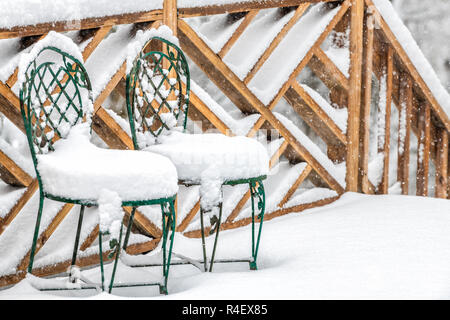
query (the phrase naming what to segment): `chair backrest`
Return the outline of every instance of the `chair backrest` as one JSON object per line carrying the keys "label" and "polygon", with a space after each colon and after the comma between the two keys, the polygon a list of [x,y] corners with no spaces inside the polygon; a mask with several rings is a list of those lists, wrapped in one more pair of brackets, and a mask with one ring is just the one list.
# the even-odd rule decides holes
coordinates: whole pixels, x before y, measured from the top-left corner
{"label": "chair backrest", "polygon": [[36,154],[44,154],[54,150],[53,145],[58,138],[65,138],[73,126],[83,121],[86,112],[92,105],[92,93],[90,81],[82,63],[71,55],[55,47],[47,46],[42,49],[29,64],[25,72],[20,92],[20,99],[21,111],[34,164],[37,168]]}
{"label": "chair backrest", "polygon": [[131,132],[135,149],[141,149],[149,140],[153,140],[159,136],[165,131],[171,130],[176,125],[181,125],[186,129],[190,89],[190,75],[187,61],[181,49],[166,39],[155,37],[149,40],[133,63],[131,70],[127,75],[126,94],[128,117],[130,122]]}

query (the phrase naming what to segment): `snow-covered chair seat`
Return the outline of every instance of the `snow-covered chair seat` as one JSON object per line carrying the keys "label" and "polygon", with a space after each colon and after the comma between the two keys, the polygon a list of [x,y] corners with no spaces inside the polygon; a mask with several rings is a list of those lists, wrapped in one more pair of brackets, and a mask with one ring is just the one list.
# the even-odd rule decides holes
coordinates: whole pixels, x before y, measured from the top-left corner
{"label": "snow-covered chair seat", "polygon": [[268,157],[265,148],[256,140],[241,136],[231,137],[220,134],[190,134],[173,131],[169,135],[160,136],[159,143],[147,147],[143,150],[149,151],[163,155],[172,160],[176,167],[179,179],[186,183],[200,184],[203,179],[214,178],[222,180],[225,183],[242,179],[249,179],[264,176],[268,174]]}
{"label": "snow-covered chair seat", "polygon": [[[189,66],[183,53],[177,45],[178,41],[175,37],[162,34],[162,38],[153,36],[139,53],[134,45],[130,45],[128,56],[139,54],[133,61],[127,60],[127,73],[126,94],[128,115],[134,148],[154,152],[169,157],[176,166],[180,182],[187,185],[200,184],[200,218],[203,249],[203,261],[205,272],[208,268],[208,260],[206,256],[204,214],[208,214],[210,218],[210,234],[216,232],[214,246],[209,265],[209,272],[212,269],[222,215],[222,185],[249,184],[252,207],[252,256],[248,261],[252,270],[257,268],[256,261],[265,207],[265,196],[263,182],[268,172],[269,159],[264,147],[258,141],[244,137],[229,137],[219,134],[185,134],[190,90],[190,81]],[[260,222],[258,234],[255,234],[255,223]],[[155,48],[160,51],[145,51],[146,47]],[[148,34],[154,34],[153,30]]]}
{"label": "snow-covered chair seat", "polygon": [[77,199],[83,199],[87,202],[91,201],[95,204],[101,195],[101,191],[106,188],[110,191],[115,192],[123,202],[138,201],[144,201],[150,199],[168,198],[177,193],[178,185],[176,167],[165,157],[154,153],[129,150],[116,150],[100,148],[89,142],[89,127],[87,123],[82,123],[72,129],[67,139],[61,139],[54,144],[55,151],[47,154],[37,155],[38,170],[41,178],[44,193],[62,198]]}
{"label": "snow-covered chair seat", "polygon": [[[158,285],[161,293],[167,293],[167,282],[175,229],[175,199],[178,188],[178,179],[176,169],[169,159],[161,155],[131,150],[109,150],[98,147],[91,143],[91,121],[93,109],[93,97],[91,83],[82,62],[82,54],[70,38],[51,31],[44,39],[35,44],[29,54],[23,56],[19,73],[21,111],[40,190],[40,199],[28,270],[31,274],[45,198],[67,203],[77,204],[81,206],[71,265],[69,270],[70,278],[73,283],[82,281],[80,288],[104,288],[104,276],[102,242],[105,235],[109,235],[110,258],[115,257],[113,270],[108,291],[112,291],[116,269],[121,250],[126,249],[136,208],[145,205],[161,205],[163,234],[161,241],[163,253],[163,281],[143,282],[139,286]],[[77,255],[84,212],[84,207],[89,206],[99,206],[99,253],[102,278],[101,284],[87,283],[76,268]],[[123,245],[122,246],[123,214],[122,206],[130,206],[132,209]]]}

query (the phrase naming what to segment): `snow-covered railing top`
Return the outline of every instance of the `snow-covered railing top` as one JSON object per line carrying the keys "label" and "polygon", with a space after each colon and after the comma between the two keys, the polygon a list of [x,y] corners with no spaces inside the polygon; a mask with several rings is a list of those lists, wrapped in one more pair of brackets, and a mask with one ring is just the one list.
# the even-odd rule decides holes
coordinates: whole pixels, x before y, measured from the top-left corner
{"label": "snow-covered railing top", "polygon": [[[82,0],[60,0],[56,1],[46,0],[19,0],[15,1],[0,1],[0,12],[2,12],[2,18],[0,22],[0,39],[35,35],[41,33],[43,29],[51,29],[59,32],[64,31],[94,28],[107,24],[117,24],[136,23],[162,19],[163,0],[137,0],[133,1],[111,0],[100,0],[96,1]],[[195,16],[239,12],[257,9],[294,6],[307,2],[313,3],[318,2],[330,2],[334,0],[177,0],[179,17]]]}

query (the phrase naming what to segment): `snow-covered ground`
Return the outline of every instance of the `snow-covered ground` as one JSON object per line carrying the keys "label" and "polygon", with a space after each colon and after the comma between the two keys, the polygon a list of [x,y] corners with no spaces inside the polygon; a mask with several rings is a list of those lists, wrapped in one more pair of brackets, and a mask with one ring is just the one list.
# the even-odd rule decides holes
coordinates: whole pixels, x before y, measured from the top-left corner
{"label": "snow-covered ground", "polygon": [[[346,193],[337,201],[330,205],[284,216],[265,223],[258,264],[259,271],[250,271],[247,264],[216,265],[214,273],[203,273],[191,266],[172,266],[168,296],[159,296],[157,288],[117,289],[110,295],[91,292],[61,293],[57,296],[39,292],[32,288],[27,280],[0,292],[0,299],[21,298],[40,298],[87,297],[97,299],[112,299],[126,297],[144,297],[168,299],[411,299],[450,299],[450,201],[423,197],[403,196],[371,196],[352,193]],[[220,257],[248,256],[250,245],[250,227],[222,232],[218,252]],[[200,257],[200,240],[185,238],[178,234],[174,251],[195,257]],[[160,270],[156,268],[145,270],[130,270],[119,264],[119,280],[146,280],[141,276],[158,277]],[[88,277],[99,275],[99,269],[84,271]]]}

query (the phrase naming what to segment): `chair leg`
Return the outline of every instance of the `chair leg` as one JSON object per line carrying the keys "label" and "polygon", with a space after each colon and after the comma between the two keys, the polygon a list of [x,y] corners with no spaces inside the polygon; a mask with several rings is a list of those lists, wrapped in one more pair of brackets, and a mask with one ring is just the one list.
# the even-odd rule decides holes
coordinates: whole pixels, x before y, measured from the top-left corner
{"label": "chair leg", "polygon": [[[262,181],[258,181],[258,188],[256,188],[256,183],[252,182],[248,185],[250,186],[252,210],[252,256],[253,260],[250,264],[250,270],[257,270],[257,257],[259,246],[262,229],[263,222],[265,210],[265,192],[264,187]],[[258,216],[260,225],[259,226],[258,235],[255,242],[255,202],[255,197],[258,201],[258,209],[259,213]]]}
{"label": "chair leg", "polygon": [[38,213],[36,221],[34,233],[33,238],[32,246],[30,254],[30,258],[28,268],[28,273],[32,274],[32,269],[34,261],[34,255],[35,257],[37,243],[39,232],[40,224],[43,211],[44,197],[42,193],[40,193],[40,197]]}
{"label": "chair leg", "polygon": [[99,235],[99,254],[100,260],[101,278],[101,288],[103,292],[104,290],[104,269],[103,258],[102,241],[102,233],[100,230]]}
{"label": "chair leg", "polygon": [[200,208],[200,217],[201,229],[202,247],[203,254],[204,270],[206,273],[207,269],[207,262],[206,245],[205,240],[204,221],[204,212],[202,208]]}
{"label": "chair leg", "polygon": [[[172,254],[174,238],[175,234],[176,222],[176,217],[174,201],[169,201],[169,212],[166,212],[163,203],[161,207],[163,218],[162,224],[163,230],[163,242],[162,246],[163,254],[163,268],[164,284],[160,284],[160,294],[168,294],[167,285]],[[170,241],[168,253],[167,252],[167,243],[169,231],[171,228],[171,232]]]}
{"label": "chair leg", "polygon": [[123,230],[123,222],[122,220],[119,236],[119,241],[116,247],[115,259],[112,273],[109,288],[109,293],[111,293],[112,292],[115,276],[120,253],[122,246],[121,242]]}
{"label": "chair leg", "polygon": [[123,246],[123,250],[126,251],[126,250],[131,232],[132,226],[133,225],[135,212],[137,208],[135,207],[133,207],[130,216],[126,233]]}
{"label": "chair leg", "polygon": [[81,204],[80,210],[78,223],[75,241],[74,246],[72,259],[71,264],[71,266],[69,270],[70,272],[70,281],[75,284],[76,280],[73,274],[73,267],[75,266],[77,257],[77,253],[78,249],[80,236],[84,213],[85,206]]}

